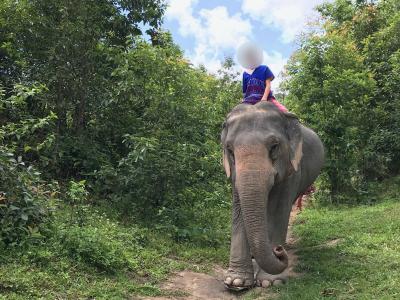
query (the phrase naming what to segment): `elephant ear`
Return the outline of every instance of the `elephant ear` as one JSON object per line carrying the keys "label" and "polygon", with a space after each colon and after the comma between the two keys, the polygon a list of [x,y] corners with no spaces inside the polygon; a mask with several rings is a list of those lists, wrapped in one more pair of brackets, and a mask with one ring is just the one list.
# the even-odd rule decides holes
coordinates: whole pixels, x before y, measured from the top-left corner
{"label": "elephant ear", "polygon": [[302,158],[303,152],[302,150],[303,142],[301,130],[300,123],[296,115],[288,112],[285,115],[287,120],[286,131],[289,141],[289,156],[291,164],[292,169],[290,173],[297,171]]}
{"label": "elephant ear", "polygon": [[230,178],[231,174],[230,164],[229,163],[227,150],[225,148],[225,141],[227,133],[226,121],[225,121],[222,126],[223,129],[221,135],[221,143],[223,148],[222,157],[223,167],[224,167],[227,178]]}

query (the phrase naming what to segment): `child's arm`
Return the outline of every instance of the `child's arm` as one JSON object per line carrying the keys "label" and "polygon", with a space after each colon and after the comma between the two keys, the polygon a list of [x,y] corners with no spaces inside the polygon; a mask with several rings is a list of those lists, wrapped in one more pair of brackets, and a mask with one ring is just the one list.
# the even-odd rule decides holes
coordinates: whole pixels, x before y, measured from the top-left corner
{"label": "child's arm", "polygon": [[261,99],[261,101],[267,101],[271,90],[271,78],[268,78],[265,83],[266,83],[266,87],[263,95]]}

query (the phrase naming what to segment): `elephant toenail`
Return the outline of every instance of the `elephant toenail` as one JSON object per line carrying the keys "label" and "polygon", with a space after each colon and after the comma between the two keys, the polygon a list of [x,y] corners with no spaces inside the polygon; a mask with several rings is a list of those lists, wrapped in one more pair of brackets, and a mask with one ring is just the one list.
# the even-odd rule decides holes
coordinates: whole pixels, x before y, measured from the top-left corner
{"label": "elephant toenail", "polygon": [[233,282],[233,286],[242,286],[243,284],[243,280],[239,278],[235,279]]}
{"label": "elephant toenail", "polygon": [[231,277],[227,277],[224,282],[225,284],[230,285],[232,284],[232,280]]}
{"label": "elephant toenail", "polygon": [[270,286],[271,284],[272,283],[268,280],[264,280],[263,282],[262,280],[262,285],[260,285],[264,288],[266,288]]}

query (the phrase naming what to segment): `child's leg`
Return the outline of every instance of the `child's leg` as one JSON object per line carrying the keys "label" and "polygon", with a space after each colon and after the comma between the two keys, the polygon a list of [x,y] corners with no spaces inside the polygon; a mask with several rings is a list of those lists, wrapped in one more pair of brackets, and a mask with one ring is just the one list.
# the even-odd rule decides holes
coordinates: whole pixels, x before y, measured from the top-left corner
{"label": "child's leg", "polygon": [[274,98],[276,97],[272,97],[269,99],[267,100],[270,101],[276,106],[277,106],[280,111],[284,112],[288,112],[287,108],[278,101]]}

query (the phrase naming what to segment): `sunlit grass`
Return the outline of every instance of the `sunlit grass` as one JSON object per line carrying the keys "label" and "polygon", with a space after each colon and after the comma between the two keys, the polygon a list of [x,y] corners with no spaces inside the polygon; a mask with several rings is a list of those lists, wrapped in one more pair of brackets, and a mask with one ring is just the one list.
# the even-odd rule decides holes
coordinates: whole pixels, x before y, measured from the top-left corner
{"label": "sunlit grass", "polygon": [[170,295],[175,292],[161,290],[159,286],[172,272],[186,269],[201,272],[209,272],[215,263],[227,260],[229,248],[225,247],[216,248],[186,243],[178,243],[166,235],[147,228],[143,228],[133,223],[124,225],[114,220],[109,220],[107,216],[94,210],[88,210],[84,227],[72,226],[68,223],[70,211],[65,207],[58,212],[52,233],[43,243],[19,248],[0,249],[0,299],[127,299],[136,295],[149,296]]}
{"label": "sunlit grass", "polygon": [[341,299],[400,299],[400,291],[400,189],[399,185],[392,185],[387,191],[381,190],[381,197],[386,198],[371,206],[364,205],[355,207],[346,206],[318,208],[308,208],[299,216],[294,227],[294,232],[300,239],[298,246],[299,263],[297,270],[304,274],[300,278],[291,280],[289,284],[278,289],[281,299],[320,299],[324,298]]}
{"label": "sunlit grass", "polygon": [[[147,296],[171,295],[171,291],[163,291],[159,285],[174,272],[186,269],[206,273],[211,272],[215,265],[227,266],[229,254],[229,236],[217,247],[198,244],[177,242],[167,235],[129,222],[121,222],[93,209],[87,212],[85,229],[68,225],[70,210],[64,208],[59,211],[52,233],[45,242],[27,247],[0,249],[0,299],[127,299],[138,295]],[[290,280],[289,284],[263,292],[253,290],[244,295],[244,299],[258,299],[262,297],[281,299],[400,299],[400,186],[397,178],[376,188],[377,195],[371,205],[351,206],[323,206],[311,203],[297,218],[293,230],[299,241],[297,245],[299,260],[297,271],[303,275]]]}

